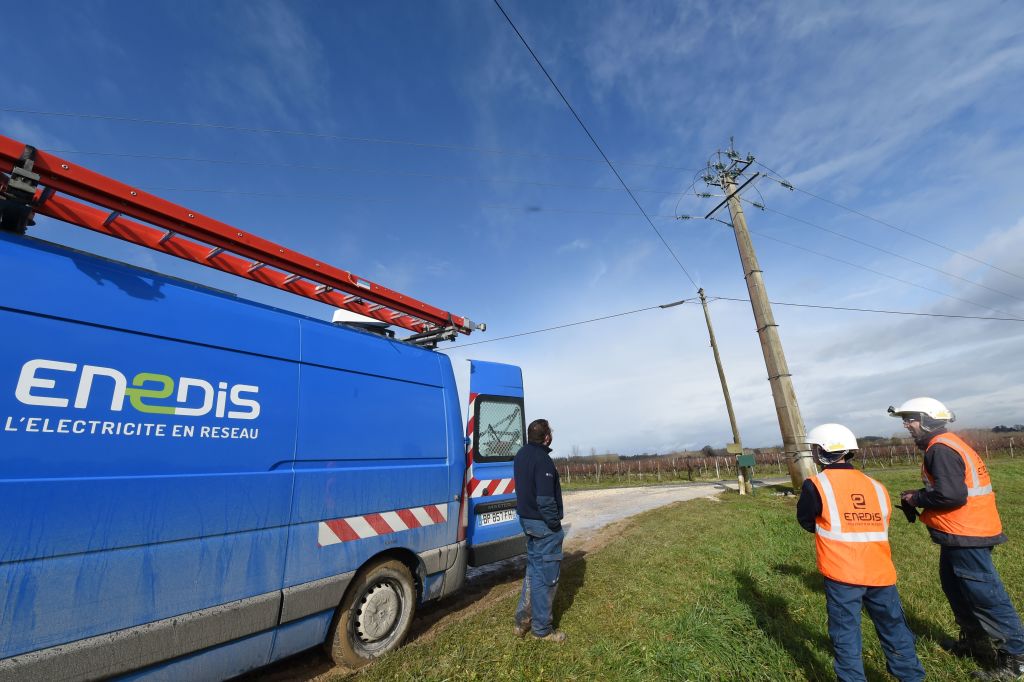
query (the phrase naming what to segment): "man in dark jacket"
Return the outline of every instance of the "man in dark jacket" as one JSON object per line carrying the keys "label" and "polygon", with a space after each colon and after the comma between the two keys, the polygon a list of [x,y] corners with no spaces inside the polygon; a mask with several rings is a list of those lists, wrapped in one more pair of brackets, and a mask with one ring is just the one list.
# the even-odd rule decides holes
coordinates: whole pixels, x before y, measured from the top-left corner
{"label": "man in dark jacket", "polygon": [[973,673],[977,680],[1024,680],[1024,629],[992,560],[993,547],[1007,541],[1001,523],[987,466],[974,449],[945,426],[956,418],[940,401],[922,396],[908,401],[897,408],[889,407],[889,415],[900,418],[924,454],[922,465],[923,489],[904,491],[901,495],[902,504],[923,509],[920,518],[928,528],[932,540],[940,546],[939,572],[940,582],[960,629],[960,639],[939,642],[945,649],[958,656],[972,656],[985,662],[995,644],[997,659],[993,669]]}
{"label": "man in dark jacket", "polygon": [[559,475],[550,456],[553,432],[545,419],[537,419],[528,426],[528,443],[519,450],[514,459],[514,473],[517,498],[517,512],[527,540],[527,565],[520,598],[515,614],[514,634],[522,638],[530,629],[535,638],[561,643],[566,640],[565,632],[553,630],[552,605],[559,577],[564,533],[561,524],[563,509]]}

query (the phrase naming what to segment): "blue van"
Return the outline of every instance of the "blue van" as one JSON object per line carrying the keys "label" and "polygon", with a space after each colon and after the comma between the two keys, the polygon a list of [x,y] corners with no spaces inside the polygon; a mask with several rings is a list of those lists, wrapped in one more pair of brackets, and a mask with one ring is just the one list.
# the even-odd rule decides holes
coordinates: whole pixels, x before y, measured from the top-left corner
{"label": "blue van", "polygon": [[518,367],[482,362],[471,363],[469,440],[464,435],[452,364],[446,355],[358,329],[330,324],[26,236],[0,233],[0,621],[0,680],[224,679],[317,645],[325,645],[335,661],[353,669],[401,645],[419,604],[460,590],[468,566],[497,561],[526,551],[516,515],[511,460],[525,437],[522,377]]}

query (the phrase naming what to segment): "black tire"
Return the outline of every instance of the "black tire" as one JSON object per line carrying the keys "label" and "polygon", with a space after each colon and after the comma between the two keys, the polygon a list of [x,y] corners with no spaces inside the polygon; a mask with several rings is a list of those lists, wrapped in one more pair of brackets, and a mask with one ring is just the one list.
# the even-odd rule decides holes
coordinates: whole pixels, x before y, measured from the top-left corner
{"label": "black tire", "polygon": [[399,647],[407,635],[412,624],[416,606],[416,590],[412,575],[408,567],[400,561],[393,559],[376,562],[366,567],[350,585],[337,611],[326,645],[329,654],[335,663],[353,669],[360,668],[376,658]]}

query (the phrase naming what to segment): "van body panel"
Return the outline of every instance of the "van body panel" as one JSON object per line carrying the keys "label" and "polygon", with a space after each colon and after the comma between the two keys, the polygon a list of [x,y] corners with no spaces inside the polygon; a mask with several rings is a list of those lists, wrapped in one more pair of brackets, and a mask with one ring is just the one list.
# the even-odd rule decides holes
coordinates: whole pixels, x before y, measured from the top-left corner
{"label": "van body panel", "polygon": [[[0,535],[0,674],[52,670],[57,678],[80,679],[126,674],[133,679],[212,679],[233,675],[322,642],[346,587],[368,560],[388,550],[419,558],[424,600],[456,590],[464,578],[467,544],[459,538],[460,504],[473,505],[464,488],[467,463],[459,400],[450,359],[443,354],[246,301],[176,279],[26,237],[0,234],[0,453],[0,515],[7,530]],[[522,377],[516,368],[484,362],[471,371],[497,397],[522,401]],[[476,539],[489,545],[512,536],[508,522],[475,530]],[[477,475],[511,478],[511,463],[492,459],[475,466]],[[509,491],[487,496],[486,502],[515,500]]]}
{"label": "van body panel", "polygon": [[58,319],[78,321],[160,337],[178,338],[184,333],[194,343],[258,355],[297,360],[297,316],[282,314],[274,308],[239,299],[233,295],[29,237],[0,233],[0,260],[6,289],[0,295],[3,307]]}
{"label": "van body panel", "polygon": [[[280,565],[286,536],[280,529],[202,539],[199,543],[164,543],[135,548],[0,565],[0,580],[5,587],[2,597],[3,619],[0,632],[4,658],[185,615],[199,619],[198,612],[248,598],[273,596],[272,621],[261,620],[263,627],[274,626],[279,613]],[[213,643],[221,643],[231,638],[214,638]],[[196,544],[203,550],[197,557]]]}
{"label": "van body panel", "polygon": [[235,677],[251,669],[271,662],[270,654],[277,633],[273,630],[238,639],[223,645],[129,673],[113,678],[121,682],[215,682]]}
{"label": "van body panel", "polygon": [[294,459],[299,319],[157,275],[30,240],[20,243],[0,239],[0,326],[15,333],[0,335],[0,494],[0,514],[10,531],[0,536],[0,658],[130,627],[281,589],[293,473],[279,464]]}
{"label": "van body panel", "polygon": [[359,374],[433,386],[439,386],[441,382],[440,370],[435,359],[437,353],[365,331],[353,329],[344,325],[330,325],[317,320],[301,319],[301,360],[306,365],[324,367]]}
{"label": "van body panel", "polygon": [[315,366],[304,365],[297,399],[299,419],[297,442],[297,459],[314,461],[412,459],[446,461],[444,409],[442,390],[438,385],[427,385]]}

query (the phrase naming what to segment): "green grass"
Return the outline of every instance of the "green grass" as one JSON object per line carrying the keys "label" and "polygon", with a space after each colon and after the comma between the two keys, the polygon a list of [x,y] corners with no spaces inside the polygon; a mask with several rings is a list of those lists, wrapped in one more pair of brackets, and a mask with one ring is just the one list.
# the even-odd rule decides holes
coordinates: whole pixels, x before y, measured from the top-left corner
{"label": "green grass", "polygon": [[[361,673],[358,679],[495,680],[806,680],[833,679],[821,580],[815,566],[813,537],[795,522],[795,499],[762,489],[754,496],[723,495],[720,502],[700,500],[678,504],[636,516],[619,537],[602,549],[564,566],[555,608],[556,622],[570,637],[563,646],[511,637],[515,596],[510,595],[472,616],[449,626],[428,642],[406,646]],[[897,510],[890,535],[905,611],[918,639],[917,649],[931,680],[966,680],[974,666],[942,652],[936,638],[957,631],[937,578],[938,550],[921,524],[907,524]],[[1006,533],[1014,540],[996,550],[995,562],[1016,605],[1024,607],[1024,510],[1024,463],[1018,459],[990,463]],[[869,680],[888,680],[884,658],[869,620],[864,616],[865,665]],[[893,495],[920,484],[914,471],[869,472],[884,482]]]}

